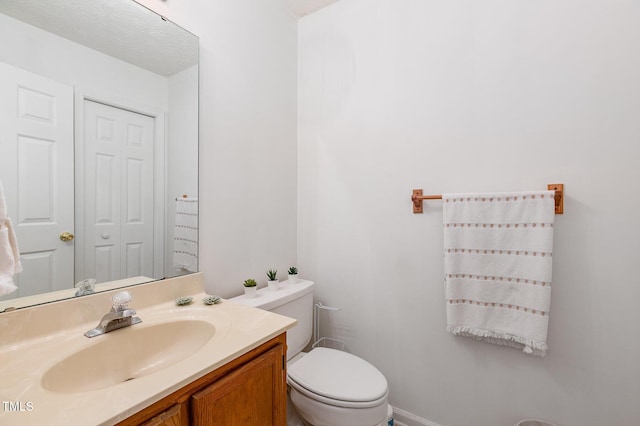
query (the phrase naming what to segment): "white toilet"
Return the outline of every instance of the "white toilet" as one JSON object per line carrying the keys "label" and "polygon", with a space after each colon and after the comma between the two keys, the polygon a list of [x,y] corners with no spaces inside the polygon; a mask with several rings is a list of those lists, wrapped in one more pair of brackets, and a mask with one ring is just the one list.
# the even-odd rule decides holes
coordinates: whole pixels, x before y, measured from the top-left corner
{"label": "white toilet", "polygon": [[298,325],[287,331],[287,382],[290,388],[290,398],[298,413],[309,423],[315,426],[387,426],[390,410],[388,403],[388,385],[385,377],[373,365],[354,355],[334,349],[318,347],[307,353],[300,352],[310,343],[313,324],[313,292],[314,282],[299,280],[298,284],[280,283],[280,290],[274,291],[265,288],[258,290],[256,297],[250,299],[244,295],[229,300],[267,310],[297,319]]}

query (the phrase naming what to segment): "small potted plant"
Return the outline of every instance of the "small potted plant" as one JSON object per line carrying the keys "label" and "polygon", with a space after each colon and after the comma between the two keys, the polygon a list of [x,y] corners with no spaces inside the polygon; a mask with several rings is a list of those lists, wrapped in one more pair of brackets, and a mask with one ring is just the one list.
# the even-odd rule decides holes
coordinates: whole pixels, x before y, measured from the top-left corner
{"label": "small potted plant", "polygon": [[298,281],[298,271],[297,267],[293,266],[288,269],[288,279],[289,283],[294,284],[296,284]]}
{"label": "small potted plant", "polygon": [[256,295],[257,288],[257,284],[255,280],[253,279],[246,279],[243,284],[244,288],[245,296],[249,298],[254,298]]}
{"label": "small potted plant", "polygon": [[278,289],[278,286],[279,282],[277,278],[277,270],[271,269],[269,269],[266,273],[266,274],[268,278],[268,286],[270,290],[274,291]]}

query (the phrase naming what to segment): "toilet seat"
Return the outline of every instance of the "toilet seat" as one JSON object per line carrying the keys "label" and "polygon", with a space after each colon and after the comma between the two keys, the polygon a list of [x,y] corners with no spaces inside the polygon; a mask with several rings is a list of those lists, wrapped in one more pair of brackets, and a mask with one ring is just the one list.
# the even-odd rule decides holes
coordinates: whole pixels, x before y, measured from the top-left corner
{"label": "toilet seat", "polygon": [[296,362],[288,370],[287,377],[290,386],[306,396],[320,402],[337,407],[354,408],[361,408],[376,407],[386,403],[388,395],[388,385],[385,377],[373,365],[362,359],[349,353],[333,349],[320,347],[314,349]]}

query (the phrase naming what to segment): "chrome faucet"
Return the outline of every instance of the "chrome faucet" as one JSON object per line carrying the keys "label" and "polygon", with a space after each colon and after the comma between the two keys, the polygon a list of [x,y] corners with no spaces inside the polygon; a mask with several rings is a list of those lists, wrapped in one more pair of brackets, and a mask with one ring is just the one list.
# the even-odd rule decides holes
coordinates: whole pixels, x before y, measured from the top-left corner
{"label": "chrome faucet", "polygon": [[137,311],[128,307],[129,302],[133,299],[128,291],[122,291],[113,296],[112,301],[112,307],[110,311],[102,317],[102,318],[97,326],[83,334],[90,338],[110,332],[121,328],[130,326],[142,322],[140,318],[135,316]]}

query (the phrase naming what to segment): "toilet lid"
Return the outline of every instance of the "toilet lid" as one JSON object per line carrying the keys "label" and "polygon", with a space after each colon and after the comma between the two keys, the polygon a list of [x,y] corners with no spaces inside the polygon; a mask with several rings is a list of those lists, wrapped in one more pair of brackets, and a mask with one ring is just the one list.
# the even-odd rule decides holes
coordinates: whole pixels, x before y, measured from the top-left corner
{"label": "toilet lid", "polygon": [[350,402],[369,402],[378,400],[386,396],[388,389],[386,378],[373,365],[362,359],[346,352],[327,348],[315,348],[292,365],[288,370],[288,377],[307,390],[315,394],[335,400]]}

